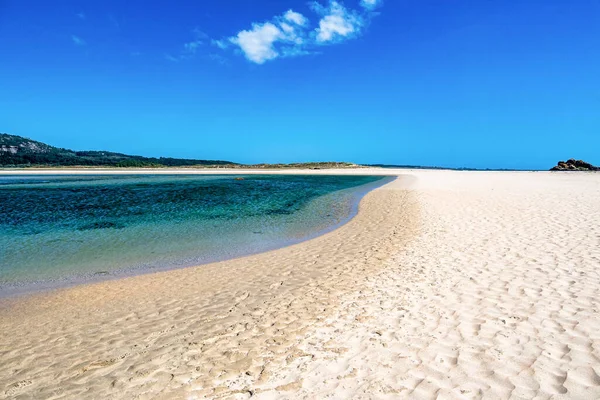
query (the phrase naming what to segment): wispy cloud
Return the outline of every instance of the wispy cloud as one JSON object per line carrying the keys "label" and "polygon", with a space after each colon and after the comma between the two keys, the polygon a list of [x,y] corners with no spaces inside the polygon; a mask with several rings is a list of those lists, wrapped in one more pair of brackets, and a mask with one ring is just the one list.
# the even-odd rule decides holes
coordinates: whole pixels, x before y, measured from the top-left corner
{"label": "wispy cloud", "polygon": [[361,0],[361,6],[367,9],[368,10],[372,10],[380,6],[382,2],[382,0]]}
{"label": "wispy cloud", "polygon": [[87,19],[86,18],[86,14],[84,12],[80,12],[75,15],[80,19],[83,20]]}
{"label": "wispy cloud", "polygon": [[297,25],[301,26],[305,26],[308,22],[306,18],[301,14],[294,11],[290,9],[284,15],[284,19]]}
{"label": "wispy cloud", "polygon": [[282,57],[293,57],[315,53],[315,49],[321,46],[340,43],[359,36],[370,21],[373,15],[372,10],[381,5],[381,0],[361,0],[360,5],[357,9],[349,9],[340,2],[335,0],[331,0],[325,4],[315,1],[309,4],[310,8],[315,15],[316,28],[311,28],[311,20],[304,15],[291,9],[280,15],[274,17],[268,21],[252,23],[250,29],[241,30],[233,36],[226,38],[212,41],[212,44],[224,50],[228,48],[228,44],[233,44],[249,61],[259,64]]}
{"label": "wispy cloud", "polygon": [[223,50],[228,48],[230,44],[228,40],[218,39],[219,40],[215,39],[211,40],[211,42],[212,45],[218,47]]}
{"label": "wispy cloud", "polygon": [[199,41],[193,41],[184,44],[184,51],[191,54],[195,54],[198,48],[203,45],[203,42]]}
{"label": "wispy cloud", "polygon": [[210,39],[207,34],[203,32],[197,28],[192,31],[194,38],[192,41],[183,44],[183,53],[191,55],[195,54],[201,46],[205,45],[206,41]]}
{"label": "wispy cloud", "polygon": [[78,46],[82,46],[86,45],[85,39],[84,41],[81,37],[75,35],[71,35],[71,38],[74,44]]}
{"label": "wispy cloud", "polygon": [[[200,50],[208,44],[216,45],[214,40],[211,40],[209,36],[198,28],[194,28],[192,31],[193,39],[183,44],[177,52],[171,53],[166,53],[164,56],[166,60],[173,62],[177,62],[193,58]],[[203,56],[206,56],[206,52],[204,52]]]}
{"label": "wispy cloud", "polygon": [[210,53],[207,57],[209,60],[213,61],[222,65],[228,65],[229,63],[230,62],[226,58],[219,54],[214,53]]}

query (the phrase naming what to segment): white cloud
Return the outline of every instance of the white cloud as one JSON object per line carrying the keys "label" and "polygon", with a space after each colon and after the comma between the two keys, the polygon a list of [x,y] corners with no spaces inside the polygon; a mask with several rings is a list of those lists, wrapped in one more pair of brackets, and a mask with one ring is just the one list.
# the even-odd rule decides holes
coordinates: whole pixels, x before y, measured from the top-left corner
{"label": "white cloud", "polygon": [[[292,10],[289,10],[281,16],[274,17],[271,22],[257,23],[252,24],[252,29],[240,31],[236,36],[229,38],[229,42],[238,46],[244,54],[248,60],[258,64],[262,64],[267,61],[280,57],[288,57],[306,54],[306,50],[301,48],[304,42],[304,36],[307,36],[305,27],[309,21],[303,15]],[[213,41],[214,44],[224,49],[221,41]]]}
{"label": "white cloud", "polygon": [[280,23],[280,27],[285,33],[289,34],[293,34],[295,30],[292,26],[284,22],[282,23]]}
{"label": "white cloud", "polygon": [[75,15],[80,19],[83,20],[87,19],[86,18],[86,16],[84,12],[80,12]]}
{"label": "white cloud", "polygon": [[328,10],[319,5],[315,9],[325,14],[319,22],[319,26],[316,30],[316,39],[318,43],[325,43],[351,36],[358,33],[363,23],[361,17],[353,12],[348,10],[338,2],[332,1]]}
{"label": "white cloud", "polygon": [[252,30],[245,30],[240,32],[234,37],[229,40],[239,46],[249,60],[262,65],[265,61],[273,59],[279,56],[279,54],[274,47],[275,42],[284,37],[283,32],[272,23],[268,22],[263,24],[253,24]]}
{"label": "white cloud", "polygon": [[317,53],[316,49],[320,46],[338,43],[357,37],[364,29],[375,15],[372,10],[381,5],[383,0],[360,0],[360,6],[355,9],[348,9],[340,2],[336,0],[322,0],[329,2],[324,5],[318,1],[314,1],[308,5],[317,16],[318,28],[310,29],[310,22],[307,17],[291,9],[264,22],[251,24],[251,29],[242,30],[233,36],[217,40],[213,39],[210,44],[224,50],[231,46],[238,48],[250,62],[261,64],[281,57],[294,57]]}
{"label": "white cloud", "polygon": [[75,35],[72,35],[71,38],[74,44],[78,46],[82,46],[86,45],[86,41],[81,38]]}
{"label": "white cloud", "polygon": [[376,8],[381,4],[382,0],[361,0],[361,6],[367,9],[368,10],[372,10]]}
{"label": "white cloud", "polygon": [[305,26],[308,22],[306,18],[301,14],[294,11],[290,9],[283,16],[285,20],[292,22],[297,25],[301,26]]}

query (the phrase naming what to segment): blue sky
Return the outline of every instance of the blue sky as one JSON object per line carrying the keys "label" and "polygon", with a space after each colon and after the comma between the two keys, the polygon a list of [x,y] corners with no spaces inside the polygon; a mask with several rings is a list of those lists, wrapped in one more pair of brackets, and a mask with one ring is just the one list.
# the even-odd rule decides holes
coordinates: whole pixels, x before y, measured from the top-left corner
{"label": "blue sky", "polygon": [[600,2],[596,0],[498,1],[397,0],[297,1],[270,0],[170,1],[62,1],[0,0],[0,130],[74,149],[102,149],[143,155],[219,159],[250,163],[340,160],[355,162],[505,168],[548,168],[560,159],[578,157],[600,165]]}

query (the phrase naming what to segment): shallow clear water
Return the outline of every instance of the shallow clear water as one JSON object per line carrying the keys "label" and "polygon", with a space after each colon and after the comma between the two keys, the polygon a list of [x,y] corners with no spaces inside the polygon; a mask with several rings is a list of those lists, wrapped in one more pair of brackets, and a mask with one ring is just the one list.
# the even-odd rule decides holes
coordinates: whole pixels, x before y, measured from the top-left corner
{"label": "shallow clear water", "polygon": [[20,287],[86,280],[153,270],[189,266],[263,251],[305,240],[344,222],[353,214],[358,200],[367,190],[384,182],[381,177],[357,176],[269,176],[245,175],[241,181],[234,176],[203,176],[193,175],[161,176],[106,176],[0,176],[0,292]]}

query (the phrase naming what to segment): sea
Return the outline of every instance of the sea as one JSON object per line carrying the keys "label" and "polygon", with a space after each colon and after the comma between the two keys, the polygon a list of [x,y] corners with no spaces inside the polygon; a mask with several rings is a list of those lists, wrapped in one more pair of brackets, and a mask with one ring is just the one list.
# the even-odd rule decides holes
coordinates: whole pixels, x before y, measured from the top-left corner
{"label": "sea", "polygon": [[332,230],[348,221],[356,214],[359,200],[370,190],[387,182],[393,178],[369,176],[275,175],[65,175],[56,176],[21,175],[17,176],[0,176],[0,297],[156,271],[204,264],[272,250],[304,241]]}

